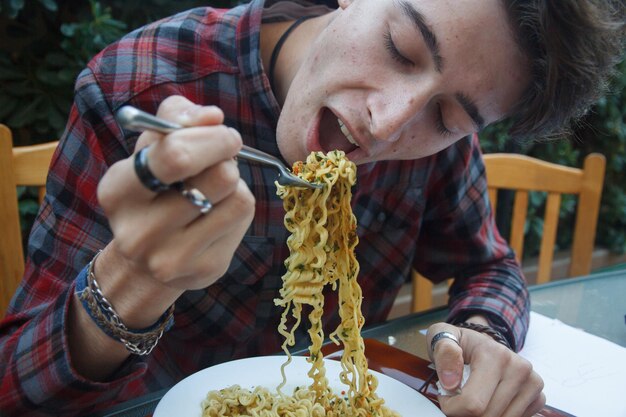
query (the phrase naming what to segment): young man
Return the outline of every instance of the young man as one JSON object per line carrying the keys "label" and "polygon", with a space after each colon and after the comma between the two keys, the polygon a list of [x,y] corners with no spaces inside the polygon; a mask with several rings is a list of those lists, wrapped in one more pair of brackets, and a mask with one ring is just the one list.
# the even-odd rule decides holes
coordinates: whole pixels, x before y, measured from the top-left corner
{"label": "young man", "polygon": [[[427,334],[440,381],[448,390],[458,387],[464,361],[473,371],[461,395],[440,398],[445,415],[530,416],[545,404],[541,379],[519,355],[528,323],[528,297],[518,264],[493,225],[476,131],[490,123],[513,116],[517,133],[553,134],[592,103],[621,51],[623,11],[609,1],[573,0],[566,5],[495,0],[430,1],[410,0],[341,0],[337,11],[323,12],[290,4],[271,5],[255,0],[232,10],[195,9],[137,30],[102,52],[78,78],[75,99],[67,129],[52,163],[46,199],[30,240],[26,276],[1,327],[2,374],[0,407],[6,415],[80,415],[168,386],[204,367],[236,358],[277,352],[282,341],[276,330],[280,311],[272,304],[280,287],[286,250],[282,203],[275,195],[275,170],[233,159],[243,143],[279,156],[290,164],[317,150],[342,149],[360,167],[352,205],[358,220],[360,280],[364,292],[363,311],[369,324],[384,320],[398,290],[413,266],[436,281],[454,275],[449,322],[433,325]],[[168,135],[124,131],[114,119],[115,111],[127,103],[187,127]],[[337,327],[336,299],[328,295],[325,329]],[[197,203],[211,203],[212,209],[202,212],[181,195],[180,189],[195,190]],[[488,335],[493,328],[511,344],[511,351]],[[479,323],[478,331],[449,324]],[[295,17],[316,15],[293,26]],[[178,189],[158,186],[183,181]]]}

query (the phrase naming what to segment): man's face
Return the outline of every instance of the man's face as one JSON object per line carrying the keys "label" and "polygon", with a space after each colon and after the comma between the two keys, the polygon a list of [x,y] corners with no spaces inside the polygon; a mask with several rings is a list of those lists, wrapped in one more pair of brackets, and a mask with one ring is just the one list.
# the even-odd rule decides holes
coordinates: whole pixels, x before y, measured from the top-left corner
{"label": "man's face", "polygon": [[289,163],[304,159],[311,151],[341,149],[357,164],[380,160],[413,159],[432,155],[485,125],[505,117],[519,99],[528,82],[528,65],[515,42],[500,0],[340,0],[340,7],[308,51],[290,86],[278,124],[277,139],[282,154]]}

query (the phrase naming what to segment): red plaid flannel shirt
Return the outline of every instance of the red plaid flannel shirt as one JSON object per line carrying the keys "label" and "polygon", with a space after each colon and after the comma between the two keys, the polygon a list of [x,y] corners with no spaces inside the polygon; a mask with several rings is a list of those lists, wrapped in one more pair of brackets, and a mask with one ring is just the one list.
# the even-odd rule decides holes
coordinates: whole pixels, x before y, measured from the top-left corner
{"label": "red plaid flannel shirt", "polygon": [[[276,353],[282,341],[276,331],[280,310],[272,303],[280,287],[287,252],[282,203],[276,195],[274,169],[239,161],[241,174],[256,197],[256,215],[225,276],[209,288],[186,292],[176,303],[175,324],[149,357],[130,357],[108,382],[93,382],[75,373],[68,351],[66,325],[69,302],[76,277],[95,254],[113,238],[96,196],[96,186],[110,165],[132,153],[137,134],[122,130],[112,116],[119,107],[128,103],[153,113],[164,98],[177,93],[197,103],[214,104],[224,109],[227,124],[238,129],[246,144],[279,156],[274,133],[280,110],[262,67],[258,49],[263,0],[255,0],[250,4],[230,10],[195,9],[138,29],[100,53],[77,78],[75,100],[66,130],[52,162],[46,196],[29,241],[26,274],[0,327],[0,415],[81,415],[172,385],[193,372],[216,363],[246,356]],[[359,224],[357,256],[361,267],[359,279],[364,292],[363,311],[369,325],[385,320],[396,294],[414,267],[437,282],[453,275],[457,280],[451,291],[450,321],[460,320],[479,311],[507,329],[507,336],[517,349],[521,348],[528,324],[528,297],[523,277],[511,251],[497,232],[488,200],[484,171],[477,136],[468,137],[436,155],[419,160],[372,163],[359,167],[358,183],[354,190],[353,207]],[[337,326],[336,299],[329,295],[324,323],[327,331]],[[297,339],[306,342],[306,336],[299,332]]]}

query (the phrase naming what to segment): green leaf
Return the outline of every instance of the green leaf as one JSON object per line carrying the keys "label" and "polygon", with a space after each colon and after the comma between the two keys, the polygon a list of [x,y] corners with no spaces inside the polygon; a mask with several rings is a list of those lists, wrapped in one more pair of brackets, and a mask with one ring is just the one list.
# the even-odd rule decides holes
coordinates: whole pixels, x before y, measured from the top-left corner
{"label": "green leaf", "polygon": [[55,12],[58,10],[58,6],[55,0],[39,0],[39,1],[46,9],[50,11]]}
{"label": "green leaf", "polygon": [[42,96],[39,96],[34,98],[31,102],[20,109],[20,108],[9,117],[7,121],[7,125],[12,128],[20,128],[36,120],[39,115],[37,110],[38,106],[42,103],[44,99]]}
{"label": "green leaf", "polygon": [[17,68],[13,67],[10,63],[3,62],[0,66],[0,80],[7,81],[24,80],[24,73]]}
{"label": "green leaf", "polygon": [[27,191],[27,187],[23,186],[17,186],[16,189],[18,199],[22,199],[21,198],[26,195]]}
{"label": "green leaf", "polygon": [[37,214],[39,209],[39,205],[37,200],[28,199],[26,200],[19,201],[19,210],[22,215],[35,215]]}
{"label": "green leaf", "polygon": [[0,95],[0,123],[4,123],[5,118],[10,114],[15,111],[19,101],[7,95]]}
{"label": "green leaf", "polygon": [[46,54],[45,58],[45,62],[48,66],[62,68],[70,64],[71,66],[71,62],[69,62],[69,57],[64,53],[55,51],[50,53]]}
{"label": "green leaf", "polygon": [[9,0],[10,8],[14,10],[19,11],[24,7],[24,0]]}
{"label": "green leaf", "polygon": [[60,28],[60,32],[64,35],[68,37],[73,37],[76,32],[76,28],[78,26],[75,24],[62,24]]}

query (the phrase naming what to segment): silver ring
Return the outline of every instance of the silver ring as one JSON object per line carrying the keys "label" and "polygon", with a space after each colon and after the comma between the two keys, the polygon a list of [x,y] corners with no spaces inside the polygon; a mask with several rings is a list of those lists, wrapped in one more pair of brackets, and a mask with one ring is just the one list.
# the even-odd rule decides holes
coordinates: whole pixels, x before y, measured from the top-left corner
{"label": "silver ring", "polygon": [[184,197],[195,206],[199,208],[201,213],[204,214],[208,213],[212,208],[213,206],[209,199],[199,190],[196,188],[185,189],[182,182],[175,183],[175,187],[181,194]]}
{"label": "silver ring", "polygon": [[440,332],[434,335],[432,339],[431,340],[430,349],[431,347],[431,353],[434,353],[434,351],[436,343],[443,339],[449,339],[453,341],[458,345],[460,346],[460,343],[457,337],[453,334],[449,332]]}

